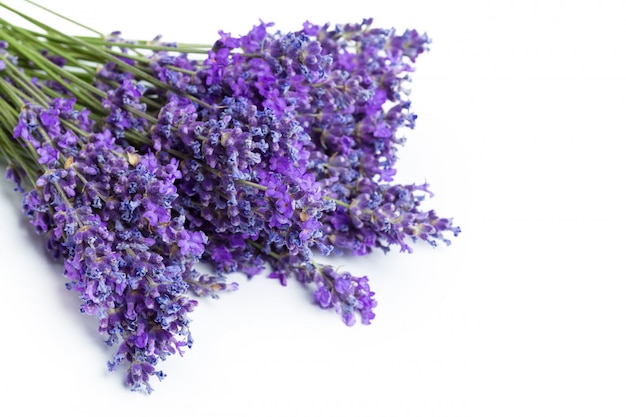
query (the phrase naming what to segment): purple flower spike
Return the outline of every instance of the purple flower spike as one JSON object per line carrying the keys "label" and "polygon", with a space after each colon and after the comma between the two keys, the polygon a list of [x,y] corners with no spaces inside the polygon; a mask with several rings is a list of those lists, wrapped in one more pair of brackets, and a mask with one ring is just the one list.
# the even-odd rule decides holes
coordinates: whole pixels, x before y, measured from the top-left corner
{"label": "purple flower spike", "polygon": [[151,391],[150,376],[164,377],[155,367],[157,363],[173,353],[182,353],[184,347],[191,345],[188,315],[198,303],[187,296],[187,289],[212,294],[237,288],[221,279],[213,279],[199,274],[194,268],[204,253],[207,237],[201,231],[186,231],[184,209],[175,204],[179,196],[175,183],[181,176],[177,161],[148,153],[140,157],[130,148],[121,148],[108,130],[85,137],[76,137],[62,127],[61,121],[84,125],[80,117],[73,117],[72,101],[56,100],[48,110],[32,105],[25,106],[15,132],[16,138],[29,141],[38,151],[41,163],[47,163],[49,170],[37,180],[38,187],[24,196],[24,212],[38,231],[47,235],[48,247],[53,255],[63,259],[69,288],[79,293],[82,301],[81,312],[100,317],[100,333],[107,335],[107,345],[119,344],[118,352],[109,365],[112,370],[126,361],[128,365],[127,382],[133,390]]}

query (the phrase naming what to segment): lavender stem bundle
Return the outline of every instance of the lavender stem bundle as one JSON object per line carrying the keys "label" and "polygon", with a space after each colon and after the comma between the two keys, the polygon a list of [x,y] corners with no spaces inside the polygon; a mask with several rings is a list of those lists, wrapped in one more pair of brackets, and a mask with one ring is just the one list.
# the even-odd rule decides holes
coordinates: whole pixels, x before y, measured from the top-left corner
{"label": "lavender stem bundle", "polygon": [[[416,58],[427,49],[428,37],[411,29],[403,33],[374,27],[372,19],[334,27],[306,22],[299,32],[282,33],[262,22],[241,38],[222,31],[212,45],[181,45],[159,41],[127,41],[119,34],[72,37],[41,23],[0,2],[0,6],[32,22],[39,30],[27,30],[0,18],[0,154],[8,164],[7,175],[24,194],[23,210],[36,231],[45,236],[50,254],[63,260],[68,288],[80,294],[83,312],[97,316],[107,344],[118,347],[109,367],[127,366],[127,385],[134,390],[151,391],[150,378],[165,376],[156,367],[159,361],[192,345],[188,314],[192,312],[198,297],[236,289],[226,276],[237,271],[251,278],[269,269],[266,275],[284,285],[292,278],[311,288],[312,297],[321,308],[333,308],[347,325],[372,322],[376,302],[367,277],[357,277],[322,260],[332,254],[361,256],[396,245],[409,253],[413,241],[451,243],[446,235],[461,232],[450,220],[420,207],[426,195],[433,196],[428,185],[394,184],[395,166],[405,130],[413,128],[417,116],[412,113],[407,88]],[[201,262],[210,266],[211,274],[200,274],[195,267]]]}

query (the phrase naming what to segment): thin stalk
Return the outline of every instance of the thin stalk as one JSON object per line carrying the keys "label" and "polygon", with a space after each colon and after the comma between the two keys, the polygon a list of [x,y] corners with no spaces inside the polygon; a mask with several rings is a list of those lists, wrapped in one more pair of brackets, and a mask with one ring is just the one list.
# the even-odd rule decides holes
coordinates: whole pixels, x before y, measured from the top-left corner
{"label": "thin stalk", "polygon": [[[90,103],[91,106],[100,106],[100,103],[90,96],[84,94],[84,90],[77,89],[83,86],[87,91],[95,94],[101,97],[106,97],[106,94],[72,74],[68,72],[65,72],[53,63],[48,60],[37,53],[34,53],[28,49],[18,44],[14,38],[0,29],[0,35],[10,43],[12,47],[20,51],[26,57],[43,70],[47,70],[47,74],[74,94],[78,98],[85,102]],[[61,72],[71,83],[63,79],[57,72]]]}
{"label": "thin stalk", "polygon": [[28,80],[24,81],[24,74],[19,71],[12,63],[5,59],[6,66],[14,76],[10,78],[30,94],[29,98],[33,98],[37,101],[42,105],[46,103],[46,96],[39,89],[33,88],[33,84]]}
{"label": "thin stalk", "polygon": [[[65,39],[71,43],[75,43],[84,47],[88,50],[95,51],[102,58],[113,61],[122,68],[136,75],[142,75],[146,77],[150,77],[149,74],[144,73],[141,71],[136,70],[136,68],[126,63],[114,56],[76,37],[69,36],[19,11],[12,8],[1,2],[0,1],[0,6],[14,13],[32,23],[45,31],[54,33]],[[164,83],[161,87],[167,86]]]}
{"label": "thin stalk", "polygon": [[[75,66],[84,70],[88,71],[92,68],[86,66],[74,57],[74,56],[66,54],[67,50],[62,51],[58,48],[49,43],[42,41],[35,36],[29,31],[13,26],[12,30],[21,34],[24,36],[26,42],[31,42],[34,44],[39,44],[42,48],[52,52],[64,58]],[[0,19],[1,22],[5,22],[4,20]]]}
{"label": "thin stalk", "polygon": [[[66,39],[71,43],[75,43],[84,47],[88,50],[93,51],[105,61],[110,61],[115,63],[122,69],[131,73],[140,79],[149,81],[155,86],[167,90],[172,88],[167,84],[162,82],[151,75],[125,62],[112,54],[107,52],[101,48],[92,45],[84,41],[77,37],[72,37],[67,35],[16,10],[0,2],[0,6],[14,13],[39,27],[45,31],[54,33]],[[207,104],[195,97],[181,92],[182,95],[192,101],[204,107],[209,107]],[[97,94],[100,93],[99,89]]]}
{"label": "thin stalk", "polygon": [[35,171],[32,166],[32,163],[24,159],[25,158],[16,153],[11,152],[13,149],[6,144],[7,136],[4,131],[0,131],[0,142],[3,145],[0,145],[0,150],[2,155],[6,160],[10,166],[20,167],[26,175],[26,177],[32,187],[35,188],[38,175],[34,173]]}
{"label": "thin stalk", "polygon": [[[24,105],[24,102],[20,100],[20,98],[15,94],[14,87],[5,80],[0,78],[0,88],[8,97],[13,103],[14,107],[10,107],[6,107],[7,113],[5,114],[12,113],[17,113],[15,107],[20,108]],[[15,119],[17,122],[17,115]]]}
{"label": "thin stalk", "polygon": [[[156,43],[154,41],[138,40],[129,40],[126,42],[120,42],[108,40],[102,38],[98,38],[85,36],[72,36],[87,42],[92,45],[111,47],[117,47],[121,49],[128,49],[133,51],[139,55],[145,55],[140,51],[158,51],[175,52],[193,54],[200,54],[204,55],[214,46],[207,44],[190,44],[176,43],[176,46],[167,46]],[[65,45],[68,43],[66,37],[61,37],[48,33],[39,33],[31,31],[31,32],[52,42]]]}

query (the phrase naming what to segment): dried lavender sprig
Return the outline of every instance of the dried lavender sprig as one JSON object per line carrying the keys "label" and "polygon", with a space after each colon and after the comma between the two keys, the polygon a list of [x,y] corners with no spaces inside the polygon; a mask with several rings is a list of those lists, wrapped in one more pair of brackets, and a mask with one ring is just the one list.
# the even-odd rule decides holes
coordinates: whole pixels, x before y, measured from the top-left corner
{"label": "dried lavender sprig", "polygon": [[272,271],[268,276],[279,281],[281,285],[285,286],[290,275],[294,276],[300,282],[304,284],[314,284],[313,300],[323,309],[332,308],[340,315],[344,323],[348,326],[353,326],[356,322],[356,315],[360,316],[362,324],[369,325],[375,317],[373,309],[377,306],[377,302],[374,298],[375,293],[370,290],[368,276],[357,277],[348,272],[341,272],[333,266],[319,263],[312,259],[307,259],[287,253],[279,254],[256,242],[249,243],[262,252],[267,254]]}

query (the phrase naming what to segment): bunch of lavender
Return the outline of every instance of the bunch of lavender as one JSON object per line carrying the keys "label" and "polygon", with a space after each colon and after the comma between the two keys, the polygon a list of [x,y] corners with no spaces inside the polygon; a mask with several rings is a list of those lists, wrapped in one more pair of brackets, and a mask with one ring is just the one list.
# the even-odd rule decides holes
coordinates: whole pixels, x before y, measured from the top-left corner
{"label": "bunch of lavender", "polygon": [[[297,34],[268,34],[268,25],[257,26],[246,36],[236,39],[223,32],[203,63],[191,60],[184,54],[173,55],[161,50],[147,60],[140,56],[130,57],[129,43],[125,43],[116,35],[106,45],[123,45],[120,51],[110,53],[98,77],[97,86],[108,94],[103,104],[110,112],[106,120],[119,139],[123,139],[127,128],[150,138],[153,147],[192,156],[206,168],[218,185],[207,185],[206,172],[198,173],[198,164],[189,163],[186,199],[190,210],[198,209],[197,226],[207,229],[216,225],[216,219],[226,219],[211,235],[226,231],[228,242],[235,234],[265,253],[274,270],[270,276],[284,278],[293,272],[304,281],[311,281],[312,264],[310,247],[319,248],[324,255],[348,247],[354,254],[367,254],[375,245],[386,250],[388,244],[400,244],[403,250],[410,250],[406,238],[449,242],[441,233],[446,230],[458,233],[449,220],[438,218],[433,211],[422,212],[419,204],[428,185],[392,186],[373,178],[389,181],[394,171],[396,132],[403,124],[411,127],[415,117],[407,112],[409,101],[402,101],[401,86],[411,68],[404,58],[413,62],[429,39],[410,30],[397,37],[394,32],[371,28],[369,20],[360,25],[346,25],[333,31],[308,24]],[[287,141],[276,146],[284,155],[273,155],[266,152],[268,132],[273,139],[286,137],[278,130],[265,129],[263,136],[246,126],[258,127],[256,113],[260,108],[265,116],[282,118],[290,128]],[[325,206],[313,201],[313,209],[294,198],[291,190],[300,190],[300,177],[306,162],[306,184],[313,184],[312,189],[327,189]],[[272,197],[280,199],[269,205],[279,223],[270,224],[258,214],[266,212]],[[259,257],[252,256],[246,247],[243,259],[254,260],[248,271],[258,271]],[[214,248],[208,255],[220,264],[223,248]],[[147,102],[160,111],[155,117],[145,113]],[[387,111],[382,110],[388,100],[401,102]],[[241,208],[234,197],[237,193],[246,195]],[[214,200],[196,194],[203,186]],[[219,265],[219,269],[232,270],[232,257],[227,256],[228,268]],[[303,132],[302,139],[290,140],[296,130]],[[342,123],[328,121],[338,114],[343,114]],[[262,156],[269,156],[269,176],[264,174],[267,165]],[[231,135],[231,126],[239,130],[243,127],[243,134]],[[305,208],[304,217],[289,205]],[[330,149],[326,140],[344,145]],[[330,53],[325,54],[321,43],[311,35],[317,35]],[[274,179],[279,187],[263,182],[267,178]],[[147,91],[152,96],[140,104]],[[318,114],[310,121],[312,107]],[[227,154],[213,154],[224,147]],[[260,137],[260,141],[250,140],[251,135]],[[298,226],[298,218],[307,224]],[[187,197],[201,197],[199,202]],[[275,262],[287,257],[288,262]]]}
{"label": "bunch of lavender", "polygon": [[[367,277],[356,277],[317,260],[332,254],[367,255],[377,248],[387,251],[392,244],[411,252],[410,241],[449,242],[446,233],[459,234],[459,227],[420,206],[426,195],[433,196],[428,184],[393,184],[398,149],[404,142],[404,130],[413,128],[417,116],[411,110],[407,85],[417,57],[427,49],[429,37],[411,29],[402,33],[373,27],[371,18],[357,24],[319,26],[306,22],[299,32],[272,31],[272,24],[261,23],[241,38],[222,31],[213,45],[184,45],[154,41],[127,41],[117,33],[87,37],[71,37],[0,3],[39,27],[39,32],[27,30],[0,19],[0,38],[10,42],[0,48],[0,69],[8,73],[1,93],[14,104],[1,110],[4,126],[16,126],[13,132],[0,132],[6,138],[13,136],[26,146],[20,149],[3,140],[4,157],[11,163],[9,173],[19,184],[27,176],[37,192],[25,196],[25,211],[37,229],[48,235],[49,249],[66,260],[66,272],[74,288],[85,295],[84,311],[103,316],[102,330],[124,339],[114,364],[126,360],[132,363],[129,384],[139,388],[154,371],[155,355],[147,355],[142,345],[147,325],[127,325],[112,312],[129,305],[166,329],[172,323],[167,353],[181,346],[187,329],[184,316],[164,319],[157,309],[188,313],[195,303],[188,297],[233,288],[225,283],[225,274],[237,271],[253,277],[269,266],[269,275],[285,286],[289,276],[313,287],[313,298],[323,308],[335,308],[347,325],[354,325],[357,315],[365,325],[373,319],[376,302]],[[111,299],[99,293],[102,268],[111,281],[101,285],[127,285],[131,290],[149,294],[158,286],[153,303],[119,294]],[[145,263],[163,265],[138,271],[124,269],[129,256],[145,253]],[[201,276],[192,268],[200,259],[213,267],[213,276]],[[92,224],[87,230],[99,239],[85,246],[85,236],[73,234]],[[163,303],[161,279],[176,281]],[[94,274],[85,259],[106,263]],[[95,257],[76,260],[76,252],[89,250]],[[110,150],[106,157],[88,153],[87,149]],[[115,332],[106,327],[112,314]],[[115,258],[115,268],[101,259]],[[149,283],[133,289],[140,281]]]}

